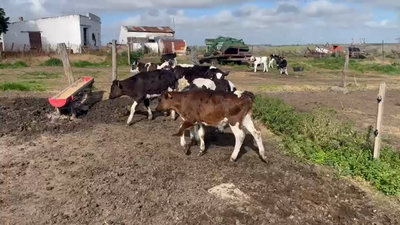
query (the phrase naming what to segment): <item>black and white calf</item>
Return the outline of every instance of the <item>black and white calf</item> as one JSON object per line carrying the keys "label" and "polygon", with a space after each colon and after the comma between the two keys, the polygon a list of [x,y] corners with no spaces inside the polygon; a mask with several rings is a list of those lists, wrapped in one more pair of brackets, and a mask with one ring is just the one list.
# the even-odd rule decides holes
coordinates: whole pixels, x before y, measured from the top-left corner
{"label": "black and white calf", "polygon": [[[115,80],[112,82],[110,96],[109,94],[109,99],[114,99],[124,95],[131,97],[134,101],[131,107],[130,113],[129,117],[127,121],[127,125],[130,125],[134,115],[136,106],[144,102],[145,105],[148,111],[148,119],[151,120],[152,118],[152,113],[150,107],[150,99],[160,96],[162,92],[167,91],[174,91],[176,88],[176,78],[173,72],[166,70],[157,70],[155,71],[142,72],[131,77],[121,81]],[[175,113],[174,111],[170,113],[172,113],[175,119]]]}
{"label": "black and white calf", "polygon": [[273,68],[273,64],[275,61],[278,66],[280,62],[280,56],[278,55],[272,54],[270,55],[269,68]]}
{"label": "black and white calf", "polygon": [[263,64],[263,72],[268,72],[267,57],[268,56],[263,56],[257,57],[251,56],[250,59],[250,61],[254,63],[254,74],[257,70],[258,65]]}
{"label": "black and white calf", "polygon": [[138,61],[132,65],[132,68],[130,72],[135,73],[151,71],[159,70],[162,69],[167,68],[174,62],[168,61],[166,61],[162,63],[152,63],[150,62],[146,63],[140,62]]}

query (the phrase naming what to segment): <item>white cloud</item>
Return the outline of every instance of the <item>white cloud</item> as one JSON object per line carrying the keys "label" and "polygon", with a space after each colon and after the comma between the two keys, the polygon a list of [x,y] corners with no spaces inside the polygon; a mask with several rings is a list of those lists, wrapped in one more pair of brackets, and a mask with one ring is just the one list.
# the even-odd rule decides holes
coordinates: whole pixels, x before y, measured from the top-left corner
{"label": "white cloud", "polygon": [[[389,7],[393,10],[400,7],[400,0],[351,0],[352,4],[359,2],[363,4],[350,5],[347,0],[330,1],[326,0],[316,0],[310,1],[305,5],[297,0],[265,0],[273,3],[274,7],[270,8],[261,7],[253,0],[206,0],[200,1],[178,0],[148,0],[144,1],[124,0],[1,0],[0,7],[5,7],[7,13],[15,20],[19,15],[23,15],[26,19],[54,15],[77,13],[83,14],[90,12],[101,15],[108,14],[123,14],[129,12],[135,12],[139,14],[111,24],[103,22],[103,41],[107,42],[113,38],[117,38],[121,25],[172,26],[172,16],[175,20],[177,37],[185,38],[190,44],[203,44],[205,38],[221,35],[242,38],[251,43],[296,43],[302,39],[302,43],[315,42],[322,40],[333,42],[349,42],[352,38],[365,37],[369,39],[387,39],[393,41],[398,35],[394,29],[388,29],[399,27],[400,21],[374,20],[375,16],[372,9],[376,7]],[[221,10],[213,14],[194,17],[186,13],[188,9],[222,8],[228,6],[240,6],[235,10]],[[377,31],[383,28],[387,28],[384,33]]]}
{"label": "white cloud", "polygon": [[379,22],[375,21],[369,21],[365,22],[365,25],[372,28],[397,28],[398,26],[398,24],[393,21],[385,20],[383,20]]}

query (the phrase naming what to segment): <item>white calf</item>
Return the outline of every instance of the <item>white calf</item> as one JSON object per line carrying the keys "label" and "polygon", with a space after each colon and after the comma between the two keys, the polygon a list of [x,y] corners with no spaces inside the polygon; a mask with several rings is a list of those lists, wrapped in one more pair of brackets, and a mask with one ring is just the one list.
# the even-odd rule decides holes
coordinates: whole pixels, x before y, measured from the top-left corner
{"label": "white calf", "polygon": [[258,71],[257,70],[257,68],[259,64],[263,64],[263,72],[268,72],[267,60],[267,56],[256,57],[252,56],[251,55],[250,61],[254,62],[254,72]]}

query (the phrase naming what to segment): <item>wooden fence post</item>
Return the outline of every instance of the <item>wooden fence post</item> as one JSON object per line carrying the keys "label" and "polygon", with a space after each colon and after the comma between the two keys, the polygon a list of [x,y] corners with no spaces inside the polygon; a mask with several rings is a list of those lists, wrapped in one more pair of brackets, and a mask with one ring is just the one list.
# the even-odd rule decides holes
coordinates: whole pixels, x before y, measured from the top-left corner
{"label": "wooden fence post", "polygon": [[127,53],[128,57],[128,65],[131,65],[131,53],[130,55],[131,51],[131,45],[128,41],[127,46],[128,55]]}
{"label": "wooden fence post", "polygon": [[346,51],[345,62],[344,67],[342,73],[342,79],[340,83],[339,82],[339,87],[345,87],[346,85],[345,81],[346,79],[348,69],[349,65],[349,51]]}
{"label": "wooden fence post", "polygon": [[384,103],[386,88],[386,84],[385,82],[381,82],[378,96],[377,97],[378,106],[377,113],[377,122],[375,132],[374,131],[375,136],[374,151],[373,155],[374,159],[379,159],[380,155],[381,144],[382,126],[383,119]]}
{"label": "wooden fence post", "polygon": [[112,81],[117,80],[117,65],[118,67],[117,62],[117,46],[116,42],[118,42],[114,39],[113,41],[112,39]]}
{"label": "wooden fence post", "polygon": [[174,42],[171,42],[172,53],[175,53],[175,47]]}
{"label": "wooden fence post", "polygon": [[386,59],[385,58],[384,45],[384,40],[382,40],[381,53],[382,51],[382,60]]}
{"label": "wooden fence post", "polygon": [[63,66],[66,77],[67,76],[69,84],[71,84],[75,82],[75,80],[73,75],[72,70],[70,63],[68,54],[65,43],[58,43],[57,46],[58,53],[60,54],[60,57],[63,63]]}

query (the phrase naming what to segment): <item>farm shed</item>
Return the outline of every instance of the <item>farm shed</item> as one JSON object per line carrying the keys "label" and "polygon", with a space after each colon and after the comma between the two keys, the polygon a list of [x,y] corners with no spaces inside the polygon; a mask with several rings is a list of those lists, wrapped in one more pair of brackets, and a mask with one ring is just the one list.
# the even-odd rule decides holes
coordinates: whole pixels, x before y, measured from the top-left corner
{"label": "farm shed", "polygon": [[9,30],[6,34],[2,34],[3,46],[3,51],[18,51],[41,50],[45,51],[52,50],[56,50],[57,44],[63,42],[75,53],[81,53],[82,49],[101,50],[101,21],[100,17],[90,13],[86,15],[73,15],[53,17],[31,20],[23,20],[23,17],[20,17],[19,21],[10,23]]}
{"label": "farm shed", "polygon": [[[185,55],[186,53],[187,46],[185,40],[181,39],[167,39],[161,38],[157,40],[157,41],[159,49],[159,53],[164,54],[170,54],[175,52],[178,55]],[[174,50],[172,49],[173,47],[174,45]]]}
{"label": "farm shed", "polygon": [[169,27],[160,27],[138,26],[121,26],[121,28],[119,38],[119,44],[127,44],[128,42],[133,43],[155,43],[155,37],[174,37],[175,33],[176,32]]}

